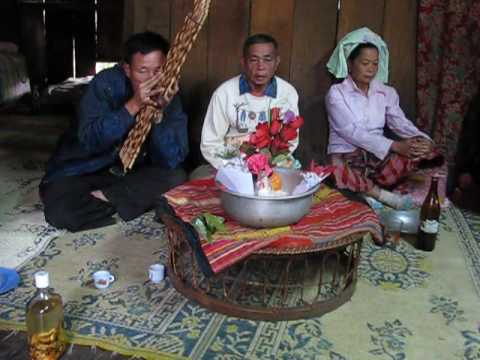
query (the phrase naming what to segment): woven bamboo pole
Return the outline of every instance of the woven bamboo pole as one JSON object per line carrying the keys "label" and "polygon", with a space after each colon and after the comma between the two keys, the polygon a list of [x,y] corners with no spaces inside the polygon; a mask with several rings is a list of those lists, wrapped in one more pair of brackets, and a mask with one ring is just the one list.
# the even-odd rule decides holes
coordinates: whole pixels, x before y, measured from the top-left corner
{"label": "woven bamboo pole", "polygon": [[[208,15],[211,0],[194,0],[194,9],[186,17],[181,30],[177,33],[172,47],[168,53],[166,61],[162,69],[162,75],[158,82],[153,88],[160,90],[159,95],[166,99],[171,99],[176,91],[179,78],[180,71],[192,46],[200,31]],[[146,138],[152,126],[152,120],[157,123],[161,121],[163,116],[163,110],[150,105],[145,105],[138,113],[136,119],[136,123],[129,133],[119,153],[125,172],[131,169]]]}

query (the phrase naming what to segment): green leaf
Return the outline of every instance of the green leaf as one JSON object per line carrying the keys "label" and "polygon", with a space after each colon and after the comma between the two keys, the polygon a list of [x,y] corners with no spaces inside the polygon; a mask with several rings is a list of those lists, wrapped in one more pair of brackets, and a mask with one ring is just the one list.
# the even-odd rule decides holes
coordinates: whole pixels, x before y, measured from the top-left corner
{"label": "green leaf", "polygon": [[240,147],[240,151],[244,153],[248,156],[249,156],[253,155],[256,151],[256,147],[253,145],[247,142],[243,142]]}
{"label": "green leaf", "polygon": [[216,216],[209,213],[204,213],[203,216],[205,220],[206,225],[208,232],[209,230],[212,234],[218,231],[225,231],[226,227],[224,223],[225,219],[219,216]]}
{"label": "green leaf", "polygon": [[193,219],[192,224],[198,232],[206,238],[207,242],[212,242],[212,235],[218,231],[226,231],[227,227],[224,223],[225,219],[219,216],[216,216],[209,213],[205,213]]}
{"label": "green leaf", "polygon": [[202,215],[199,216],[193,219],[192,224],[194,226],[198,233],[208,238],[208,230],[206,226],[205,221]]}
{"label": "green leaf", "polygon": [[272,160],[272,164],[276,165],[277,164],[288,159],[288,156],[285,154],[277,154]]}
{"label": "green leaf", "polygon": [[259,152],[259,153],[266,155],[269,160],[272,158],[272,155],[269,149],[267,148],[262,148]]}

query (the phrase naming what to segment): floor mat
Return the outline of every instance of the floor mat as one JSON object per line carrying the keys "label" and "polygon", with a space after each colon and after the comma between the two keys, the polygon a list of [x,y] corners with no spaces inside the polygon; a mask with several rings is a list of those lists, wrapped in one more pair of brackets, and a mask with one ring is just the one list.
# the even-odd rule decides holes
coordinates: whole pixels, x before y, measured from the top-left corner
{"label": "floor mat", "polygon": [[[207,311],[177,293],[167,280],[156,286],[147,281],[147,267],[156,261],[166,262],[167,251],[163,227],[152,220],[152,213],[131,222],[117,224],[101,230],[64,235],[52,240],[43,252],[19,269],[22,280],[20,287],[0,297],[0,327],[8,329],[24,329],[25,305],[33,293],[32,276],[36,270],[45,269],[51,273],[53,287],[64,297],[67,328],[74,343],[96,345],[118,352],[151,359],[185,357],[196,359],[461,359],[472,359],[480,353],[479,296],[474,273],[479,271],[478,262],[479,241],[478,232],[479,217],[470,217],[453,208],[443,212],[440,236],[435,252],[429,253],[417,251],[404,241],[396,247],[379,247],[366,240],[363,247],[359,282],[352,300],[335,311],[320,318],[285,322],[260,322],[228,317]],[[91,273],[101,268],[109,269],[118,279],[109,289],[101,291],[91,287]]]}
{"label": "floor mat", "polygon": [[47,224],[44,218],[42,205],[38,193],[38,187],[45,165],[45,159],[23,158],[6,151],[0,151],[0,195],[0,267],[15,268],[21,265],[42,251],[51,239],[64,233]]}

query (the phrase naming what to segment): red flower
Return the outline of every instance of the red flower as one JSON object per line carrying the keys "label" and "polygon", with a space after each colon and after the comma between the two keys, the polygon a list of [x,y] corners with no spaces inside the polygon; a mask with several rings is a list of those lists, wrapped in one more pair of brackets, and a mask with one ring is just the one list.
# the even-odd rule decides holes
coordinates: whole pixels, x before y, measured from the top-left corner
{"label": "red flower", "polygon": [[302,116],[297,116],[294,121],[291,122],[287,125],[290,127],[296,129],[300,128],[304,123],[304,120]]}
{"label": "red flower", "polygon": [[289,146],[288,142],[284,142],[280,137],[275,137],[272,142],[271,146],[271,150],[272,156],[275,156],[282,152],[288,152]]}
{"label": "red flower", "polygon": [[259,140],[256,144],[256,145],[258,149],[262,149],[268,147],[270,145],[271,141],[270,137],[266,137],[264,138]]}
{"label": "red flower", "polygon": [[280,131],[282,127],[283,124],[282,123],[280,120],[272,120],[270,127],[270,134],[273,136],[277,135]]}
{"label": "red flower", "polygon": [[285,126],[281,129],[280,134],[280,136],[283,141],[287,142],[293,140],[297,137],[297,129],[289,126]]}
{"label": "red flower", "polygon": [[266,122],[257,124],[255,133],[251,134],[248,142],[244,143],[241,148],[241,151],[246,154],[248,159],[255,155],[251,154],[265,153],[270,155],[268,156],[275,156],[282,153],[288,153],[290,145],[289,141],[295,140],[298,135],[298,129],[303,125],[304,121],[301,116],[297,116],[292,120],[294,114],[290,110],[290,115],[287,122],[282,121],[280,114],[280,108],[272,108],[270,115],[270,124]]}
{"label": "red flower", "polygon": [[268,147],[271,141],[268,123],[259,123],[256,128],[256,132],[250,135],[250,137],[249,142],[253,145],[260,149],[266,147]]}
{"label": "red flower", "polygon": [[270,135],[274,136],[278,134],[282,127],[283,123],[280,117],[280,108],[272,108],[271,111],[270,131]]}
{"label": "red flower", "polygon": [[280,115],[280,108],[272,108],[271,111],[271,122],[277,121],[281,122]]}

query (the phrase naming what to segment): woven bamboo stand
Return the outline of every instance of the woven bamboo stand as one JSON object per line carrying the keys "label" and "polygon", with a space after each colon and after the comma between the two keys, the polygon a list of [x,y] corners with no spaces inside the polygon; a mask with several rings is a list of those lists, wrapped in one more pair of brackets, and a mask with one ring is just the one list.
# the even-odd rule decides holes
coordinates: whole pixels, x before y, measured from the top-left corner
{"label": "woven bamboo stand", "polygon": [[299,319],[320,316],[337,308],[349,300],[354,292],[357,279],[357,270],[360,259],[360,251],[364,233],[360,233],[324,244],[302,249],[262,250],[210,278],[206,278],[201,272],[193,252],[181,227],[168,215],[162,215],[162,222],[166,225],[169,245],[168,277],[177,291],[211,311],[242,318],[271,321]]}
{"label": "woven bamboo stand", "polygon": [[[194,10],[186,16],[182,29],[177,33],[172,47],[168,53],[166,61],[162,69],[162,76],[154,88],[160,90],[159,95],[166,99],[170,99],[174,94],[179,77],[180,71],[192,46],[200,31],[208,15],[211,0],[194,0]],[[147,136],[151,128],[152,121],[161,122],[163,112],[157,108],[148,105],[142,108],[137,115],[135,126],[131,129],[120,151],[119,155],[125,172],[131,169],[137,157],[141,147]]]}

